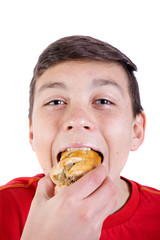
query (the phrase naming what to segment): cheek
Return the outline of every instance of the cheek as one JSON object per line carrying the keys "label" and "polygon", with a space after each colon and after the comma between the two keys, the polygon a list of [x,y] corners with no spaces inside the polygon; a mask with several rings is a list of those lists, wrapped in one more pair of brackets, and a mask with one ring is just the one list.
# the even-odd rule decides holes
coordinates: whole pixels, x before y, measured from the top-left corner
{"label": "cheek", "polygon": [[132,125],[130,120],[126,120],[126,118],[121,117],[121,118],[117,116],[118,117],[111,118],[106,121],[105,124],[103,122],[103,131],[103,135],[105,139],[108,150],[108,160],[107,158],[108,163],[108,167],[109,174],[113,179],[117,174],[119,175],[125,164],[127,160],[130,149],[131,140],[132,132]]}
{"label": "cheek", "polygon": [[41,113],[43,114],[37,114],[34,120],[34,122],[33,126],[35,126],[34,133],[34,137],[35,143],[38,143],[38,149],[41,144],[42,146],[48,145],[53,141],[54,137],[56,134],[58,124],[58,120],[55,119],[57,119],[55,115],[54,117],[53,114],[48,114],[48,115]]}
{"label": "cheek", "polygon": [[33,130],[33,141],[34,147],[37,157],[42,169],[46,173],[53,167],[52,158],[52,147],[56,134],[57,129],[57,125],[50,119],[38,118],[38,120],[35,119],[34,126],[36,126]]}
{"label": "cheek", "polygon": [[130,144],[132,132],[132,123],[133,125],[132,113],[126,109],[120,109],[119,111],[115,111],[111,112],[104,117],[102,119],[99,123],[100,123],[99,125],[101,128],[102,133],[105,132],[106,137],[107,137],[112,140],[111,141],[116,143],[119,145],[123,144],[124,142],[126,146],[127,145]]}

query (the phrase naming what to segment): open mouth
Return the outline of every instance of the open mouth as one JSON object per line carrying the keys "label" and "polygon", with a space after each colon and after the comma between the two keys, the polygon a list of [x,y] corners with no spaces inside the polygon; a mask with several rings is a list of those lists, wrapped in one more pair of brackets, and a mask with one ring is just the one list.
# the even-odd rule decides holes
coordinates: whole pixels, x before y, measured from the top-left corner
{"label": "open mouth", "polygon": [[[100,152],[91,148],[85,147],[81,147],[83,148],[68,148],[62,152],[64,152],[73,152],[79,150],[86,151],[90,151],[91,150],[97,152],[95,153],[99,153],[98,154],[101,158],[101,164],[103,161],[103,154]],[[60,151],[57,156],[57,161],[58,163],[61,159],[62,151],[61,153]]]}
{"label": "open mouth", "polygon": [[94,169],[97,165],[102,163],[103,161],[103,154],[100,152],[92,148],[85,147],[75,148],[67,148],[57,154],[57,165],[54,166],[50,174],[52,181],[60,187],[64,187],[68,186],[76,181],[86,174],[90,171]]}

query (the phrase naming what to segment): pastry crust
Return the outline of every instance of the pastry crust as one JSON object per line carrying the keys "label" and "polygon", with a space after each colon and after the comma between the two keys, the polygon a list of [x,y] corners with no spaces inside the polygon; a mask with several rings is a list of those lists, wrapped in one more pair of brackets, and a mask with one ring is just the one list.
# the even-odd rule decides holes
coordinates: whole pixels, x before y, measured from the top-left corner
{"label": "pastry crust", "polygon": [[76,181],[80,178],[85,174],[90,171],[96,167],[96,165],[100,164],[102,159],[98,153],[92,150],[78,150],[74,151],[72,150],[70,151],[66,151],[62,153],[60,161],[52,170],[50,173],[50,176],[53,182],[60,187],[63,188],[71,184]]}

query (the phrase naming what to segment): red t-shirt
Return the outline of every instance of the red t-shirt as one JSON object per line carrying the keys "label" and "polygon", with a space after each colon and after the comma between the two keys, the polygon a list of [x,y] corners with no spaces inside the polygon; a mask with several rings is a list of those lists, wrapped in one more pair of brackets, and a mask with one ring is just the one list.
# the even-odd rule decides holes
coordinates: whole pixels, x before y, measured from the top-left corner
{"label": "red t-shirt", "polygon": [[[106,240],[110,239],[115,240],[133,240],[156,240],[160,239],[160,191],[149,187],[143,186],[139,184],[132,181],[126,180],[129,181],[132,187],[132,193],[130,198],[126,204],[121,210],[114,214],[109,216],[104,222],[101,235],[100,240]],[[19,240],[22,233],[23,229],[30,207],[30,205],[35,193],[37,185],[39,179],[45,175],[39,174],[34,177],[30,178],[18,178],[11,181],[4,186],[0,187],[0,239],[7,240]]]}

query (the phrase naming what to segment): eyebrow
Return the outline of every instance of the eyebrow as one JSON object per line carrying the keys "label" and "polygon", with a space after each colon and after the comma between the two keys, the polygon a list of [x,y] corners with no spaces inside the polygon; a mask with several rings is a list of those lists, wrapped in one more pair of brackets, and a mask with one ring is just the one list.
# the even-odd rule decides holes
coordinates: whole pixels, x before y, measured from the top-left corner
{"label": "eyebrow", "polygon": [[105,79],[94,79],[91,85],[92,89],[93,88],[101,87],[109,85],[116,87],[121,93],[123,96],[123,91],[119,84],[113,80]]}
{"label": "eyebrow", "polygon": [[66,85],[62,82],[54,82],[52,83],[47,83],[40,87],[40,90],[39,88],[38,93],[40,93],[47,89],[57,88],[60,89],[67,89]]}
{"label": "eyebrow", "polygon": [[[112,80],[107,79],[103,79],[99,78],[101,79],[94,79],[92,83],[91,84],[91,88],[96,88],[105,86],[110,85],[116,87],[121,93],[123,96],[123,91],[119,84]],[[62,82],[54,82],[50,83],[47,83],[40,87],[39,91],[38,89],[38,94],[39,94],[45,90],[55,88],[62,89],[66,90],[67,88],[67,86]]]}

